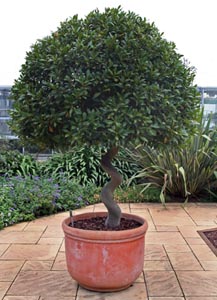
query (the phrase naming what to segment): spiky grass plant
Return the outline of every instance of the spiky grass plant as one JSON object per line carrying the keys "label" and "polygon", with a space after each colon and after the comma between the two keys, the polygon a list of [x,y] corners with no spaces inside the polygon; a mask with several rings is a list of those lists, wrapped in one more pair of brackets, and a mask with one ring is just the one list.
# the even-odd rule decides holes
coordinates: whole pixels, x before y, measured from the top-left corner
{"label": "spiky grass plant", "polygon": [[165,203],[167,195],[184,198],[187,203],[189,197],[199,197],[203,191],[211,191],[213,186],[217,185],[217,179],[215,175],[217,171],[217,147],[215,142],[217,135],[217,128],[210,129],[210,125],[211,117],[208,121],[204,121],[201,114],[200,122],[198,126],[197,134],[190,137],[184,146],[180,148],[176,148],[160,150],[154,149],[148,146],[140,146],[130,153],[131,158],[143,169],[137,173],[129,180],[138,179],[144,187],[142,191],[144,191],[151,186],[156,186],[161,189],[160,198],[161,202]]}

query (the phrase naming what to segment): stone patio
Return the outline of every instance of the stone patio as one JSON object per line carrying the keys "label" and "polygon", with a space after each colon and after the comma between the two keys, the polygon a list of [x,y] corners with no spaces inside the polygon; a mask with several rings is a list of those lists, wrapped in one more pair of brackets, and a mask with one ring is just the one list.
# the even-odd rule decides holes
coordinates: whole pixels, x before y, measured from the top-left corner
{"label": "stone patio", "polygon": [[[78,286],[76,282],[71,279],[66,269],[64,247],[64,238],[60,222],[69,214],[62,213],[28,222],[18,224],[0,231],[0,300],[83,300],[87,299],[96,300],[217,300],[217,258],[196,231],[205,229],[217,227],[217,204],[188,204],[184,207],[179,204],[168,204],[166,208],[159,204],[139,204],[121,204],[122,211],[129,212],[145,217],[149,224],[149,228],[146,237],[146,249],[143,272],[133,285],[126,290],[114,293],[98,293],[88,291]],[[74,211],[75,214],[88,211],[105,211],[103,204],[98,204]]]}

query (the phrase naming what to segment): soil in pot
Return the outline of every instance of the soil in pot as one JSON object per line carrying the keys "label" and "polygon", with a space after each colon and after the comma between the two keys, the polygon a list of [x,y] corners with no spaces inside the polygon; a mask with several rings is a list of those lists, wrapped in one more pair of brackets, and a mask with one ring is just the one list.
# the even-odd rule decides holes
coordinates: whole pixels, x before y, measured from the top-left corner
{"label": "soil in pot", "polygon": [[133,229],[138,227],[142,225],[142,224],[132,219],[132,220],[124,218],[121,218],[120,225],[114,228],[106,227],[105,225],[106,217],[94,217],[94,218],[79,220],[75,221],[72,226],[72,223],[69,224],[69,226],[76,228],[87,230],[91,230],[108,231],[116,231]]}

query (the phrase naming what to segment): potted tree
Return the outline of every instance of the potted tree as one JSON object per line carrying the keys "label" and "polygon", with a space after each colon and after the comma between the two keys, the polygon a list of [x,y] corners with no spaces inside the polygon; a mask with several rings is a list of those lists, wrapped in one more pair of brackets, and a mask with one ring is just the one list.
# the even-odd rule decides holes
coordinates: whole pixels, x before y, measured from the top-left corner
{"label": "potted tree", "polygon": [[[144,236],[147,229],[146,221],[136,216],[121,214],[121,210],[113,198],[114,190],[121,182],[121,176],[110,163],[117,154],[119,147],[128,146],[130,142],[135,144],[148,142],[151,146],[162,145],[178,145],[189,131],[193,130],[193,120],[195,120],[195,112],[199,104],[196,88],[193,84],[195,72],[176,51],[175,44],[166,40],[154,25],[132,12],[125,12],[120,7],[109,8],[102,12],[95,10],[82,19],[75,16],[63,22],[57,30],[50,35],[36,42],[26,56],[26,61],[22,66],[20,76],[12,87],[11,97],[14,101],[12,114],[11,128],[23,141],[45,147],[60,149],[66,151],[76,145],[93,145],[104,146],[109,150],[102,156],[102,167],[111,177],[111,181],[102,189],[101,198],[108,211],[105,223],[108,230],[98,231],[83,230],[70,226],[70,217],[62,223],[66,238],[66,255],[69,272],[82,285],[90,289],[102,291],[113,290],[120,290],[129,286],[136,278],[142,270],[144,255]],[[140,226],[133,229],[116,231],[122,221],[121,217],[139,222]],[[92,219],[91,215],[79,215],[74,220]],[[105,214],[93,215],[101,218]]]}

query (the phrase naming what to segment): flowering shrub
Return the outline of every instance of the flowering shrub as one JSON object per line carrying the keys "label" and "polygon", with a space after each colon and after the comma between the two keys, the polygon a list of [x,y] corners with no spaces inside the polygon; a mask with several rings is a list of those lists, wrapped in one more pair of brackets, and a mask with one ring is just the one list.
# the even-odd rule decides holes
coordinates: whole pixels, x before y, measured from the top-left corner
{"label": "flowering shrub", "polygon": [[84,187],[73,181],[65,179],[64,175],[58,179],[58,182],[50,178],[36,176],[28,177],[23,177],[17,176],[8,178],[2,177],[0,181],[0,229],[6,226],[22,221],[28,221],[40,216],[47,215],[61,211],[68,210],[72,210],[98,201],[94,195],[97,193],[97,188],[93,185],[90,184]]}

